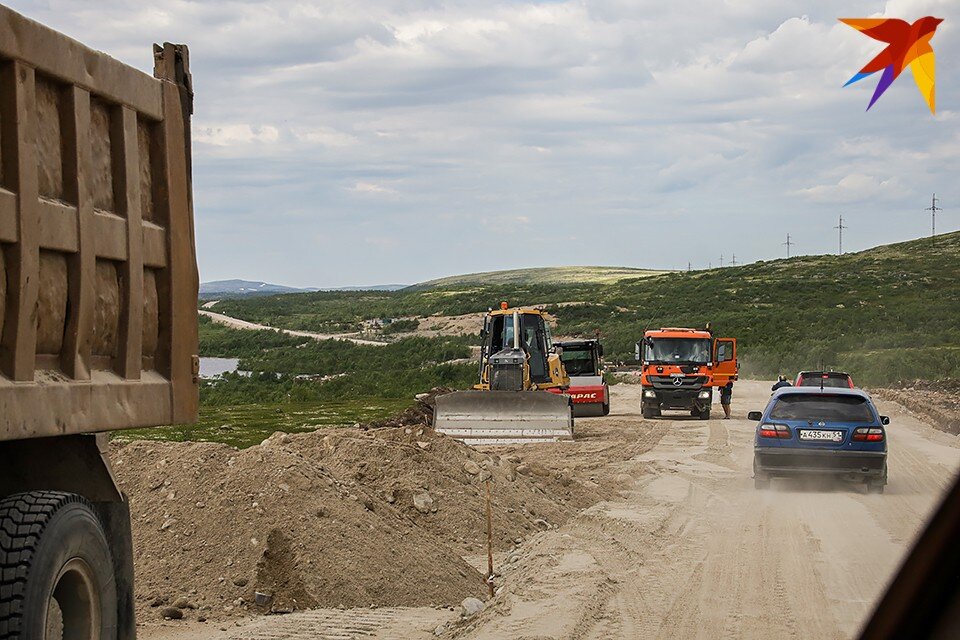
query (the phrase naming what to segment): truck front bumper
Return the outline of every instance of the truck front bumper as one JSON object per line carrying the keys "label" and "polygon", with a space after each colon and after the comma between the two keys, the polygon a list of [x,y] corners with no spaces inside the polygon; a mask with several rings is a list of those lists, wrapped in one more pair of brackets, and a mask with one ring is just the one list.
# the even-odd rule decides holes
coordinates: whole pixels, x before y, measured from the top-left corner
{"label": "truck front bumper", "polygon": [[651,404],[662,409],[694,409],[701,410],[712,405],[712,391],[708,386],[697,389],[667,389],[646,387],[643,391],[642,403]]}

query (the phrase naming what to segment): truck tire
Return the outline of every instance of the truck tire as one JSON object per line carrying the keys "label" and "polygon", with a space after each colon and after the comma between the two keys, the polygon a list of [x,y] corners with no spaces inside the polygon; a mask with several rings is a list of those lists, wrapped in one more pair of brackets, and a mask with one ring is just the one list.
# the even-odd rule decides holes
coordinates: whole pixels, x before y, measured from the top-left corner
{"label": "truck tire", "polygon": [[602,404],[602,415],[606,416],[607,415],[609,414],[610,410],[610,406],[609,402]]}
{"label": "truck tire", "polygon": [[652,419],[655,415],[654,407],[650,404],[645,403],[641,405],[642,413],[642,417],[645,419]]}
{"label": "truck tire", "polygon": [[117,638],[117,594],[111,554],[103,527],[89,502],[75,494],[51,491],[35,491],[9,496],[0,501],[0,638],[7,640],[41,640],[50,636],[83,640]]}
{"label": "truck tire", "polygon": [[708,407],[699,412],[699,418],[702,420],[708,420],[710,419],[711,409]]}

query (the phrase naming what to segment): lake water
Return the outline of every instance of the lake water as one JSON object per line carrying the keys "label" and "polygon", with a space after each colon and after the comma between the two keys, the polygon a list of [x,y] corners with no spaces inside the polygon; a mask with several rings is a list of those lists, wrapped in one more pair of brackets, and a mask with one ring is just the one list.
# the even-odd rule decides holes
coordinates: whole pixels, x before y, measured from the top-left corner
{"label": "lake water", "polygon": [[225,373],[237,371],[239,359],[235,358],[207,357],[200,357],[200,378],[209,379],[220,376]]}

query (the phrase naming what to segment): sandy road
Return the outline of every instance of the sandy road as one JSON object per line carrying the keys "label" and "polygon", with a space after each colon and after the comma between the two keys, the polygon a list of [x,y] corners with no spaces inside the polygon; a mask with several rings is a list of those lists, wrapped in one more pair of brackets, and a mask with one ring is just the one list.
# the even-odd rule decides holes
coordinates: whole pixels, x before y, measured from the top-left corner
{"label": "sandy road", "polygon": [[[525,458],[618,489],[619,497],[590,507],[558,529],[539,533],[518,552],[518,562],[502,564],[502,591],[479,617],[448,628],[444,638],[513,640],[639,638],[846,638],[854,635],[928,515],[960,466],[960,439],[927,426],[892,403],[878,402],[881,412],[889,415],[889,484],[884,495],[866,495],[861,485],[821,485],[775,479],[771,490],[754,490],[751,469],[754,424],[744,419],[748,410],[763,408],[769,396],[769,383],[741,381],[736,387],[733,420],[701,421],[680,416],[647,421],[639,415],[639,386],[615,385],[610,417],[579,420],[579,441],[570,445],[530,445],[514,449]],[[378,610],[321,610],[288,616],[239,620],[227,625],[168,623],[146,625],[139,630],[146,640],[201,638],[224,640],[273,640],[303,638],[433,638],[436,625],[455,621],[455,615],[443,610],[394,608]]]}
{"label": "sandy road", "polygon": [[[557,531],[544,533],[517,566],[506,573],[504,592],[471,629],[464,629],[457,638],[845,638],[854,635],[929,513],[960,466],[960,441],[917,421],[893,405],[880,403],[881,411],[891,414],[889,468],[890,481],[885,495],[866,495],[858,485],[813,486],[785,480],[775,481],[771,490],[755,491],[751,477],[753,424],[743,418],[749,409],[762,409],[770,393],[767,383],[741,382],[736,388],[734,420],[704,422],[687,418],[673,419],[656,447],[610,469],[637,478],[623,487],[622,499],[595,505]],[[615,414],[637,414],[638,388],[620,384],[614,393]],[[636,430],[648,430],[651,425],[636,415]]]}
{"label": "sandy road", "polygon": [[198,310],[199,314],[210,318],[213,322],[236,329],[249,330],[265,330],[278,331],[285,334],[298,337],[307,337],[316,340],[338,340],[351,342],[359,345],[378,346],[383,346],[388,343],[355,337],[359,334],[328,334],[272,327],[251,322],[214,312],[205,308]]}

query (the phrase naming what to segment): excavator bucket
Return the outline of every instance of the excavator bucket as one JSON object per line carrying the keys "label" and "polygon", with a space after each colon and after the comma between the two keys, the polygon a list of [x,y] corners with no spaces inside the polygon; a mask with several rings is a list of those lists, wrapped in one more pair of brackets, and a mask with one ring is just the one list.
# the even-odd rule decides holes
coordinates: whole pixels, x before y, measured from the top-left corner
{"label": "excavator bucket", "polygon": [[434,412],[434,429],[470,445],[500,445],[539,442],[553,442],[573,439],[573,417],[569,396],[540,391],[490,391],[473,390],[454,392],[437,397]]}

